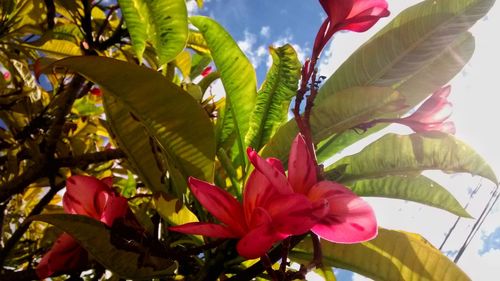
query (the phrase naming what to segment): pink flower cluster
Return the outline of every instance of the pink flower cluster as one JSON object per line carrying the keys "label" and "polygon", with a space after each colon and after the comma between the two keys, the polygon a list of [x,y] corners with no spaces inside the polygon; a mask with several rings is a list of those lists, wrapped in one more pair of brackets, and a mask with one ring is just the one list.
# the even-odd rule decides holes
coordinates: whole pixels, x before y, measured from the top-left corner
{"label": "pink flower cluster", "polygon": [[189,179],[190,190],[197,199],[213,216],[219,220],[220,224],[199,222],[170,227],[171,230],[188,234],[197,234],[217,238],[238,238],[237,250],[240,255],[249,259],[261,257],[277,242],[289,236],[303,234],[310,230],[326,240],[339,243],[354,243],[366,241],[375,237],[377,233],[377,225],[374,213],[368,204],[343,185],[330,181],[318,181],[316,168],[302,136],[299,134],[295,139],[291,149],[288,165],[288,176],[279,160],[273,158],[263,159],[253,149],[248,149],[247,154],[255,169],[249,177],[244,189],[243,202],[239,202],[228,192],[209,183],[192,178]]}

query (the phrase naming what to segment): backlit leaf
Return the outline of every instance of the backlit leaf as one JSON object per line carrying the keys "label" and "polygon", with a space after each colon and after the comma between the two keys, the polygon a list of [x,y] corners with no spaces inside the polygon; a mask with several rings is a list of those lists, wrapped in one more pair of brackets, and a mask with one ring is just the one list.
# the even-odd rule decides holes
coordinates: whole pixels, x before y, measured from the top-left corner
{"label": "backlit leaf", "polygon": [[273,64],[267,74],[266,79],[258,93],[256,105],[250,120],[250,127],[246,137],[246,144],[254,149],[259,150],[271,137],[280,125],[287,120],[287,114],[291,99],[295,96],[297,90],[301,67],[295,51],[291,45],[288,44],[278,48],[269,47],[269,51],[273,59]]}
{"label": "backlit leaf", "polygon": [[395,175],[380,178],[360,180],[353,182],[347,185],[359,196],[372,197],[379,197],[392,198],[413,201],[442,209],[463,217],[472,218],[454,197],[452,194],[439,184],[428,178],[422,175],[415,176],[411,175]]}
{"label": "backlit leaf", "polygon": [[[368,242],[353,244],[335,244],[322,239],[323,265],[346,269],[358,273],[374,280],[387,281],[425,280],[442,281],[465,281],[470,279],[462,270],[422,237],[416,234],[379,228],[378,237]],[[299,262],[306,263],[312,259],[312,244],[309,237],[296,247],[291,254],[292,260]]]}
{"label": "backlit leaf", "polygon": [[221,78],[226,94],[226,114],[231,114],[233,118],[232,124],[227,123],[223,126],[232,126],[237,133],[239,148],[243,155],[244,145],[244,139],[249,127],[249,120],[252,112],[255,106],[257,93],[256,90],[256,75],[253,66],[238,46],[231,36],[223,27],[213,20],[209,18],[201,16],[194,16],[189,19],[193,25],[199,29],[205,39],[210,50],[217,69],[221,74]]}
{"label": "backlit leaf", "polygon": [[347,165],[344,173],[339,180],[344,183],[351,183],[363,179],[379,178],[390,175],[418,174],[424,170],[433,170],[438,169],[448,173],[458,173],[463,172],[481,176],[487,178],[496,183],[497,179],[494,172],[481,156],[477,154],[474,150],[464,143],[452,136],[439,133],[426,136],[419,134],[406,135],[388,134],[371,144],[367,146],[359,153],[345,157],[326,168],[326,175],[329,176],[329,171],[333,171],[337,167]]}

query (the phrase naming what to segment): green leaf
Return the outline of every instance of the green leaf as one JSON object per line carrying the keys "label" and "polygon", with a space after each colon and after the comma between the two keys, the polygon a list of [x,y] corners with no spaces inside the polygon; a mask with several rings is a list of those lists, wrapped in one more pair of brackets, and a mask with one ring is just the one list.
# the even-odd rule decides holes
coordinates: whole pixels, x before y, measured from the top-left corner
{"label": "green leaf", "polygon": [[250,118],[250,126],[246,136],[246,145],[258,150],[268,141],[282,123],[287,120],[287,114],[291,99],[296,95],[301,68],[301,64],[294,49],[291,45],[287,44],[276,49],[272,47],[269,48],[273,63],[267,74],[266,79],[258,93],[256,106]]}
{"label": "green leaf", "polygon": [[226,112],[229,108],[234,122],[225,124],[233,124],[238,136],[238,143],[240,151],[244,154],[244,139],[249,127],[249,120],[256,103],[256,75],[253,67],[248,59],[240,49],[229,33],[215,21],[207,17],[199,16],[195,16],[190,18],[191,23],[200,30],[204,37],[210,50],[217,69],[221,74],[221,78],[226,94]]}
{"label": "green leaf", "polygon": [[358,196],[380,197],[400,199],[412,201],[439,208],[445,210],[462,217],[472,218],[449,191],[434,181],[422,175],[415,176],[409,175],[396,175],[373,179],[360,180],[348,185]]}
{"label": "green leaf", "polygon": [[[399,93],[390,88],[384,87],[356,87],[344,90],[315,105],[312,109],[310,122],[313,139],[316,143],[335,133],[342,132],[369,120],[374,116],[382,112],[391,111],[400,106],[402,100]],[[271,156],[276,157],[286,162],[290,147],[293,140],[298,131],[295,120],[291,120],[280,128],[264,149],[263,155],[267,157]]]}
{"label": "green leaf", "polygon": [[436,169],[441,170],[447,173],[457,173],[464,172],[485,177],[497,184],[497,179],[491,167],[485,162],[483,158],[467,145],[450,135],[441,134],[440,133],[426,135],[418,134],[404,135],[388,134],[371,144],[367,146],[359,153],[345,157],[326,168],[326,177],[331,176],[335,168],[347,165],[345,172],[338,180],[345,184],[364,179],[378,178],[390,175],[418,174],[424,170],[431,170]]}
{"label": "green leaf", "polygon": [[[416,234],[379,228],[378,237],[368,242],[349,245],[345,244],[335,244],[321,239],[324,265],[350,270],[375,280],[388,281],[417,280],[450,281],[471,280],[462,270],[422,237]],[[306,239],[293,250],[291,254],[292,260],[303,263],[312,260],[312,244],[310,239]]]}
{"label": "green leaf", "polygon": [[162,276],[173,275],[177,267],[176,262],[165,257],[161,259],[163,268],[156,270],[152,267],[148,266],[141,266],[138,261],[142,258],[141,253],[126,251],[119,248],[110,243],[112,235],[108,227],[103,223],[89,217],[80,215],[58,214],[50,215],[39,215],[32,218],[34,220],[50,223],[65,232],[69,234],[85,248],[92,257],[105,267],[121,277],[136,280],[143,280]]}
{"label": "green leaf", "polygon": [[[448,82],[452,78],[459,73],[472,56],[475,45],[474,38],[469,32],[465,32],[463,35],[456,39],[454,43],[444,50],[444,52],[428,62],[428,65],[415,72],[401,84],[396,86],[395,89],[404,95],[406,104],[414,106],[436,89]],[[318,145],[317,157],[319,162],[323,162],[331,156],[357,141],[374,133],[388,125],[378,125],[361,134],[353,130],[345,131],[339,135],[332,136],[334,139],[326,143]],[[399,114],[395,113],[389,116],[395,117]],[[376,115],[371,118],[376,118]]]}
{"label": "green leaf", "polygon": [[210,56],[202,55],[195,53],[192,54],[192,59],[190,75],[191,80],[193,80],[199,75],[201,75],[202,71],[208,66],[211,61],[212,60]]}
{"label": "green leaf", "polygon": [[[427,0],[405,10],[347,59],[339,68],[332,77],[328,79],[320,90],[316,101],[320,101],[342,90],[356,86],[393,86],[402,83],[431,63],[458,38],[478,20],[486,14],[496,0]],[[406,96],[406,92],[400,92]]]}
{"label": "green leaf", "polygon": [[118,0],[118,2],[130,35],[132,43],[132,46],[140,62],[142,61],[142,57],[146,47],[146,42],[148,39],[149,19],[150,18],[149,11],[148,7],[145,1],[139,0]]}
{"label": "green leaf", "polygon": [[134,50],[140,61],[142,61],[142,56],[146,46],[146,41],[150,41],[156,50],[159,60],[160,66],[172,60],[184,49],[188,37],[187,16],[187,9],[184,0],[171,0],[167,1],[157,0],[118,0],[121,9],[131,37]]}
{"label": "green leaf", "polygon": [[[176,174],[184,180],[189,176],[211,181],[213,177],[215,150],[215,139],[212,125],[206,113],[190,95],[155,71],[129,63],[101,57],[75,57],[56,62],[54,65],[78,72],[90,80],[100,85],[104,92],[104,97],[109,94],[125,106],[143,126],[148,135],[155,139],[167,156],[167,168],[173,178]],[[140,157],[143,155],[128,154],[129,158]],[[123,135],[130,136],[131,131],[126,131]],[[142,142],[134,141],[135,145]]]}
{"label": "green leaf", "polygon": [[79,46],[72,42],[64,40],[53,39],[46,41],[42,46],[38,46],[27,44],[20,45],[25,48],[37,50],[45,53],[47,57],[59,59],[71,56],[79,56],[83,54]]}
{"label": "green leaf", "polygon": [[163,158],[160,152],[156,152],[149,135],[145,128],[140,122],[133,118],[129,110],[125,105],[112,95],[103,95],[103,102],[107,118],[107,122],[110,127],[113,137],[116,141],[119,147],[124,151],[127,156],[126,160],[134,171],[140,178],[147,188],[153,191],[160,191],[167,192],[166,184],[162,182],[165,172],[158,162]]}
{"label": "green leaf", "polygon": [[160,195],[154,197],[154,205],[161,217],[173,225],[180,225],[195,222],[199,222],[198,218],[184,205],[177,199],[173,199],[167,200],[164,196]]}
{"label": "green leaf", "polygon": [[153,33],[151,35],[153,44],[158,54],[160,65],[166,64],[172,60],[183,50],[186,45],[188,34],[188,29],[187,10],[185,0],[171,0],[167,1],[163,0],[145,0],[149,7],[152,24],[151,29]]}

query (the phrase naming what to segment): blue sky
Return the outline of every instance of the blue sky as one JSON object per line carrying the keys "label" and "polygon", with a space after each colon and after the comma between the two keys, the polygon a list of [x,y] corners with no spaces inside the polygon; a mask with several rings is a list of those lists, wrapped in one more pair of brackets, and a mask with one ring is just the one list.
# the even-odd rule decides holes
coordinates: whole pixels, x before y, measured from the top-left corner
{"label": "blue sky", "polygon": [[[268,45],[282,45],[290,42],[298,53],[301,60],[310,55],[310,48],[318,28],[325,16],[318,1],[312,0],[289,1],[281,0],[206,0],[204,9],[200,11],[195,8],[194,2],[189,3],[191,13],[209,15],[222,24],[234,38],[256,67],[259,84],[263,81],[270,62],[267,50]],[[476,50],[474,56],[461,73],[451,81],[452,91],[450,98],[454,105],[454,112],[452,118],[457,128],[457,137],[470,145],[489,162],[498,175],[500,175],[500,137],[496,123],[487,120],[500,120],[500,114],[497,108],[500,103],[500,97],[497,88],[499,78],[496,69],[500,63],[500,40],[494,40],[498,35],[497,29],[500,24],[500,4],[497,3],[486,17],[478,22],[471,30],[476,39]],[[405,201],[374,198],[367,199],[374,206],[380,225],[386,228],[402,230],[419,233],[436,246],[440,245],[456,217],[440,210]],[[500,276],[500,209],[496,206],[457,264],[474,280],[490,280],[492,276]],[[418,0],[388,0],[391,16],[380,21],[374,28],[364,33],[342,33],[334,37],[333,43],[325,49],[322,62],[319,67],[321,75],[329,76],[352,52],[404,9],[420,1]],[[424,174],[450,190],[463,205],[471,201],[467,209],[475,218],[479,216],[495,185],[487,180],[465,174],[451,175],[431,171]],[[444,247],[443,252],[453,257],[464,241],[475,221],[474,219],[462,219]],[[362,277],[345,271],[339,271],[338,280],[367,280]],[[359,145],[346,150],[335,159],[359,151],[364,145]],[[476,185],[482,186],[479,192],[470,201],[470,194]],[[393,126],[386,131],[405,133],[405,128]],[[375,140],[375,136],[364,143]]]}

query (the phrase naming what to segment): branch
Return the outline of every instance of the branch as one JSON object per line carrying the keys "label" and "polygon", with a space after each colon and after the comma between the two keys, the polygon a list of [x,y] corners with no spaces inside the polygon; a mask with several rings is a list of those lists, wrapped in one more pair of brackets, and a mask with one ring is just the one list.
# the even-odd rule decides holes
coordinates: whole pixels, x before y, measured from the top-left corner
{"label": "branch", "polygon": [[[27,221],[25,220],[13,234],[5,244],[5,246],[1,249],[0,254],[0,265],[3,265],[4,262],[9,253],[14,247],[18,241],[22,238],[24,234],[28,229],[32,221]],[[65,180],[57,185],[51,186],[50,190],[43,197],[31,211],[26,219],[33,216],[40,214],[43,210],[50,202],[54,197],[65,185]],[[3,279],[0,278],[0,280],[5,280]]]}
{"label": "branch", "polygon": [[54,153],[56,148],[57,143],[60,138],[66,118],[66,116],[70,111],[73,104],[76,98],[85,88],[82,89],[85,79],[77,74],[66,89],[63,89],[62,93],[57,96],[56,106],[53,111],[54,120],[47,133],[47,135],[44,141],[44,155],[32,166],[27,168],[27,170],[22,174],[15,177],[11,180],[6,182],[0,186],[0,204],[6,201],[12,196],[23,192],[26,187],[37,179],[43,176],[52,174]]}
{"label": "branch", "polygon": [[101,151],[92,153],[84,154],[72,157],[68,157],[58,158],[54,160],[57,167],[85,167],[90,164],[105,162],[126,157],[125,153],[120,149],[111,149],[109,150]]}

